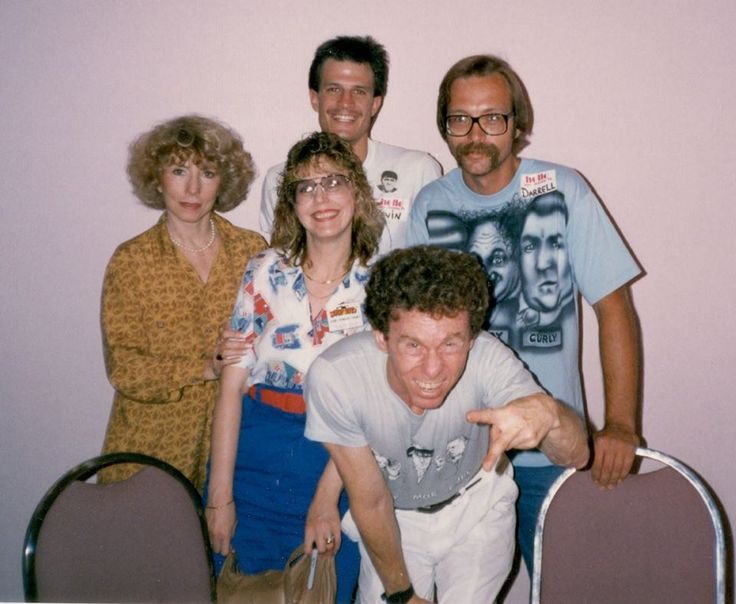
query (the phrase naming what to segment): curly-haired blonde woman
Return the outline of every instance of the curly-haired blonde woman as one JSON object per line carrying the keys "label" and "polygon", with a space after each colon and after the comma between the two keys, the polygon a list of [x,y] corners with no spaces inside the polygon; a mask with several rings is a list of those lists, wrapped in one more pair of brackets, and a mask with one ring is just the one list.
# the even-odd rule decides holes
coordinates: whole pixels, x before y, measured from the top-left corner
{"label": "curly-haired blonde woman", "polygon": [[[243,268],[250,258],[267,246],[261,235],[236,227],[214,212],[234,209],[246,196],[254,175],[254,165],[239,136],[221,123],[196,115],[188,115],[168,121],[139,136],[130,147],[128,173],[135,195],[147,206],[164,211],[155,226],[119,246],[108,264],[103,287],[101,314],[106,367],[115,395],[103,448],[104,452],[129,451],[147,454],[167,461],[184,473],[201,490],[204,484],[210,441],[211,423],[218,378],[223,366],[239,360],[245,345],[243,339],[226,330],[220,338],[221,327],[229,315]],[[130,465],[110,468],[100,476],[106,482],[123,479],[137,470]]]}
{"label": "curly-haired blonde woman", "polygon": [[[322,446],[304,438],[305,409],[302,394],[304,378],[314,358],[344,336],[368,328],[362,310],[370,258],[375,254],[385,221],[373,199],[360,162],[346,143],[333,134],[315,133],[294,145],[289,153],[279,190],[271,249],[257,255],[246,268],[229,327],[243,334],[252,345],[240,363],[225,367],[213,422],[212,459],[208,487],[207,518],[214,551],[226,555],[234,547],[241,568],[249,574],[284,566],[291,551],[305,539],[305,524],[312,497],[329,458]],[[341,543],[337,501],[333,502],[324,517],[314,518],[307,529],[308,549],[313,540],[321,551],[337,553],[338,602],[348,602],[358,574],[359,558],[355,543]],[[327,471],[337,474],[331,463]]]}

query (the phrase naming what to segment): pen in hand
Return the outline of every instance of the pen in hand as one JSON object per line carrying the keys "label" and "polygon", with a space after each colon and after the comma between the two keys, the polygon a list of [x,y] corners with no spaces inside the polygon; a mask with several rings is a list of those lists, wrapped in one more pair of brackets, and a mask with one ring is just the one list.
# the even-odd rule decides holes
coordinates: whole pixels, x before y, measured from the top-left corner
{"label": "pen in hand", "polygon": [[315,546],[312,550],[311,554],[310,567],[307,582],[307,590],[311,590],[313,587],[316,571],[317,559],[318,555],[318,551]]}

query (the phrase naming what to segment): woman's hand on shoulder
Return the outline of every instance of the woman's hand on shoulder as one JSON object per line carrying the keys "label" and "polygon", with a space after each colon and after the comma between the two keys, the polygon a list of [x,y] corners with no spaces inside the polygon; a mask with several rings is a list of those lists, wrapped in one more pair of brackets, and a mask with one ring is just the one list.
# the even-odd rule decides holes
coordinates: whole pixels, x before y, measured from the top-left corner
{"label": "woman's hand on shoulder", "polygon": [[239,362],[251,345],[247,343],[244,335],[239,332],[229,329],[229,323],[226,323],[223,327],[212,354],[211,358],[207,363],[205,370],[205,379],[212,380],[219,378],[225,366],[231,365]]}

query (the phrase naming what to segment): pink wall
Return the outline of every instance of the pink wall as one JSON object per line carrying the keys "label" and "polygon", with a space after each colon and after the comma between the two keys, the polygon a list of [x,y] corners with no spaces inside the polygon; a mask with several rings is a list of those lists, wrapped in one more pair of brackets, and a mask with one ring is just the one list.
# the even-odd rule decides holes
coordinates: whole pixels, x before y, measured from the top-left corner
{"label": "pink wall", "polygon": [[[21,599],[20,560],[23,531],[34,505],[53,479],[69,466],[99,452],[112,395],[103,367],[98,319],[100,287],[104,268],[115,246],[153,223],[157,216],[134,201],[124,174],[127,144],[134,135],[161,120],[189,110],[220,117],[242,133],[263,174],[301,134],[317,127],[307,100],[306,72],[314,47],[338,33],[370,33],[386,45],[393,59],[388,97],[374,133],[377,139],[430,151],[449,169],[454,165],[432,123],[436,90],[444,71],[459,57],[478,52],[496,52],[508,58],[526,81],[537,113],[536,133],[526,154],[575,166],[592,181],[648,273],[633,289],[643,327],[646,358],[644,426],[649,445],[676,454],[695,467],[714,487],[733,520],[736,516],[736,480],[732,465],[735,416],[733,406],[736,325],[729,302],[736,292],[734,220],[736,101],[734,73],[736,5],[730,0],[591,3],[586,0],[509,2],[473,0],[452,4],[430,0],[310,3],[213,1],[1,1],[0,6],[0,126],[2,218],[0,228],[3,374],[0,442],[3,513],[0,517],[0,599]],[[601,397],[594,324],[587,312],[584,364],[592,415],[600,419]],[[237,224],[256,227],[260,180],[246,203],[229,215]],[[525,602],[523,576],[510,600]]]}

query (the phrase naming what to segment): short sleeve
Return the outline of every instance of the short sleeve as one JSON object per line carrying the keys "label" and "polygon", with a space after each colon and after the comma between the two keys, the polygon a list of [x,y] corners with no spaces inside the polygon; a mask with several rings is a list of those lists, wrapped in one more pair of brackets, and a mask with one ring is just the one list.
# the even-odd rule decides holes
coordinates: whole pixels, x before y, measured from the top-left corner
{"label": "short sleeve", "polygon": [[314,441],[325,442],[351,447],[362,447],[368,444],[355,409],[354,399],[350,395],[350,389],[330,362],[319,356],[312,364],[306,378],[304,393],[307,410],[307,418],[304,437]]}

